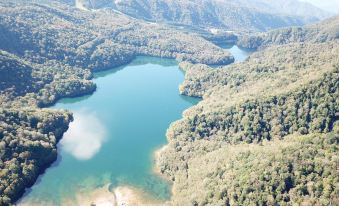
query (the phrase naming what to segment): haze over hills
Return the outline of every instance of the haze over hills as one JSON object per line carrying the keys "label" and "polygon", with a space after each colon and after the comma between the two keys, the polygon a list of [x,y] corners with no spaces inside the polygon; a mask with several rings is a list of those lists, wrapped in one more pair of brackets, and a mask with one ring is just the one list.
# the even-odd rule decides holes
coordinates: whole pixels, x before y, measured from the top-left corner
{"label": "haze over hills", "polygon": [[122,1],[104,0],[62,0],[74,5],[76,5],[80,8],[94,9],[105,8],[111,8],[134,17],[151,21],[160,22],[205,28],[220,28],[235,31],[264,31],[275,28],[296,25],[301,25],[319,20],[329,16],[328,13],[310,4],[293,0],[286,1],[282,0],[275,1],[267,0],[208,0],[210,1],[202,0],[185,1],[171,0],[126,0]]}
{"label": "haze over hills", "polygon": [[333,14],[339,14],[339,0],[331,0],[327,1],[321,0],[300,0],[302,1],[310,3],[324,10],[332,13]]}

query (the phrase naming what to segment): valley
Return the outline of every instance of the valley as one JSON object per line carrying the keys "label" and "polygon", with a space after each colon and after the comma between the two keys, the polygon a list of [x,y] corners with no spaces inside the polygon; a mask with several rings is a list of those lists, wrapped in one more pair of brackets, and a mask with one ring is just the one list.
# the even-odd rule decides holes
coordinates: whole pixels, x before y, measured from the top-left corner
{"label": "valley", "polygon": [[9,1],[5,0],[0,3],[0,205],[193,205],[335,205],[339,203],[337,183],[339,179],[338,166],[339,27],[339,16],[333,16],[307,3],[257,0],[262,6],[246,0],[177,1],[173,0],[133,0],[123,1],[99,0]]}

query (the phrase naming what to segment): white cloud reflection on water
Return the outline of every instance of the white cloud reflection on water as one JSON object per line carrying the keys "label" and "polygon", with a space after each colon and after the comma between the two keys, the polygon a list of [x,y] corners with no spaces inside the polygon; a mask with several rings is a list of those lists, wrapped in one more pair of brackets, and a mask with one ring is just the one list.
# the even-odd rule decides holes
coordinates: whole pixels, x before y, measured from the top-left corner
{"label": "white cloud reflection on water", "polygon": [[68,153],[69,153],[79,160],[88,160],[92,158],[96,154],[100,151],[102,145],[106,139],[106,129],[103,124],[94,112],[91,112],[85,109],[74,112],[74,120],[60,142],[62,149]]}

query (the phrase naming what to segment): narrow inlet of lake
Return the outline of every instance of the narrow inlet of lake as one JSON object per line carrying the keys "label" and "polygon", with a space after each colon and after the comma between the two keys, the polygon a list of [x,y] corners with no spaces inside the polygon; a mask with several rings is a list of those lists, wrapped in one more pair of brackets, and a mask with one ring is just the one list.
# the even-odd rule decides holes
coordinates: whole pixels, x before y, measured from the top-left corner
{"label": "narrow inlet of lake", "polygon": [[231,44],[221,43],[216,45],[224,49],[226,49],[234,56],[235,62],[235,63],[240,62],[242,62],[246,60],[248,56],[252,54],[255,51],[253,50],[239,48],[238,46]]}

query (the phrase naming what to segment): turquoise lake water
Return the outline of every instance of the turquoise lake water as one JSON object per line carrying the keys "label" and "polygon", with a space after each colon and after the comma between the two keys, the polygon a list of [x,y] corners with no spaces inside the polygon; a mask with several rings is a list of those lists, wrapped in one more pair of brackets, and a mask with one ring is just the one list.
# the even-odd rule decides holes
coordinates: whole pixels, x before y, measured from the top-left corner
{"label": "turquoise lake water", "polygon": [[247,59],[248,56],[253,53],[253,51],[244,49],[240,49],[238,46],[229,44],[218,44],[219,47],[229,50],[230,53],[234,56],[235,60],[235,62],[241,62]]}
{"label": "turquoise lake water", "polygon": [[34,186],[29,189],[18,203],[23,204],[61,205],[64,198],[72,199],[80,191],[90,191],[108,184],[114,187],[120,185],[132,185],[145,191],[160,199],[168,199],[170,194],[170,184],[154,174],[152,170],[154,165],[153,154],[156,149],[166,144],[165,132],[173,121],[180,119],[184,110],[197,103],[199,99],[182,96],[178,93],[178,86],[184,80],[184,75],[174,60],[149,57],[139,57],[126,66],[95,74],[94,81],[97,85],[97,91],[93,94],[85,97],[65,99],[58,102],[53,108],[68,109],[74,113],[74,120],[58,145],[58,159],[38,180]]}

